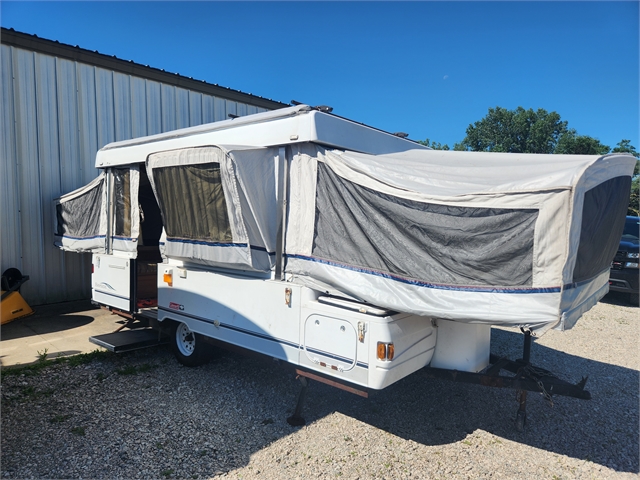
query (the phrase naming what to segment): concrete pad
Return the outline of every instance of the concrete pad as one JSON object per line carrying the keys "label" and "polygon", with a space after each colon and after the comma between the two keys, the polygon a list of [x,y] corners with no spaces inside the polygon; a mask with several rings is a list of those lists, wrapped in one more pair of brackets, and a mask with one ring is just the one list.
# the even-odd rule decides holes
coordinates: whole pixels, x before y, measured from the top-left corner
{"label": "concrete pad", "polygon": [[33,307],[35,311],[33,315],[15,320],[0,327],[0,365],[4,367],[16,365],[26,365],[36,362],[45,351],[48,358],[92,352],[102,348],[88,341],[90,336],[114,332],[121,324],[122,318],[107,311],[95,307],[87,300],[71,302]]}

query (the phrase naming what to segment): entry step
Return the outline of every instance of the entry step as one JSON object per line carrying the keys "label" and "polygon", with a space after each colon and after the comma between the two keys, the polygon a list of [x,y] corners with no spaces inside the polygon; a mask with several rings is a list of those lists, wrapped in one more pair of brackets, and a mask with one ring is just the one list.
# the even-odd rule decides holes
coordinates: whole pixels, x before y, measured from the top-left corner
{"label": "entry step", "polygon": [[158,331],[148,328],[127,330],[119,332],[94,336],[89,338],[90,342],[105,348],[111,352],[118,353],[155,346],[168,343],[168,339],[164,336],[159,336]]}

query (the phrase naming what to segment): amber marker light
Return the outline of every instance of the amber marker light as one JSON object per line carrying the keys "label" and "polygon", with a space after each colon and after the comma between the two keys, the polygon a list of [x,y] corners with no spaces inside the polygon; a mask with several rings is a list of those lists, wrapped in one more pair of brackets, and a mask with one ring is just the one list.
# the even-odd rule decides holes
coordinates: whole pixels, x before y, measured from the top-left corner
{"label": "amber marker light", "polygon": [[172,281],[172,273],[170,270],[169,272],[165,272],[163,276],[163,281],[169,285],[167,286],[172,286],[173,282]]}
{"label": "amber marker light", "polygon": [[385,361],[391,361],[394,356],[394,347],[393,343],[389,343],[377,342],[377,359]]}
{"label": "amber marker light", "polygon": [[393,343],[391,343],[387,345],[387,358],[390,362],[394,357],[394,347]]}

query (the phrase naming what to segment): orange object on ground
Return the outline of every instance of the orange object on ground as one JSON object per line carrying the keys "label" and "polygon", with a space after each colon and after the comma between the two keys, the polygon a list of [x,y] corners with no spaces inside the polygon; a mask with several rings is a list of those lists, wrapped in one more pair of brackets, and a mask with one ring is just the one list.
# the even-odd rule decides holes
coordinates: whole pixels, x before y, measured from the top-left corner
{"label": "orange object on ground", "polygon": [[[4,324],[14,320],[35,313],[31,308],[17,291],[13,291],[3,298],[0,305],[0,313],[1,319],[0,324]],[[2,291],[2,295],[6,292]]]}

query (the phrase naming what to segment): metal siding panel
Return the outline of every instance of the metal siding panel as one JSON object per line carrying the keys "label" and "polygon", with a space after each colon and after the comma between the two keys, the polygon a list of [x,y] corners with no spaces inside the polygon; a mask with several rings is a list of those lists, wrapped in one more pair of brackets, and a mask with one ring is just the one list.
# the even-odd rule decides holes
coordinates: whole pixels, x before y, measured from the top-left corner
{"label": "metal siding panel", "polygon": [[[78,121],[79,155],[82,181],[75,188],[85,185],[95,178],[99,173],[95,166],[95,158],[98,148],[98,124],[97,113],[95,67],[76,62],[76,73],[78,92],[77,96],[78,106]],[[90,275],[91,271],[91,254],[78,254],[71,252],[64,252],[64,256],[67,267],[65,274],[65,279],[75,275],[80,287],[67,290],[68,300],[91,297]]]}
{"label": "metal siding panel", "polygon": [[1,45],[0,56],[0,114],[0,136],[0,146],[2,154],[0,166],[0,268],[2,272],[11,267],[22,269],[21,257],[20,210],[19,195],[21,188],[18,171],[16,145],[16,131],[15,127],[16,117],[14,106],[14,85],[12,60],[14,49],[5,45]]}
{"label": "metal siding panel", "polygon": [[137,77],[131,77],[131,113],[132,137],[134,138],[147,135],[147,101],[145,80]]}
{"label": "metal siding panel", "polygon": [[229,118],[228,115],[230,114],[234,115],[238,115],[237,112],[237,102],[232,101],[228,100],[225,100],[225,106],[226,114],[225,119]]}
{"label": "metal siding panel", "polygon": [[75,62],[57,58],[56,63],[57,108],[60,160],[60,189],[55,196],[59,196],[83,185],[84,181],[82,171],[84,166],[80,155],[79,146],[78,93]]}
{"label": "metal siding panel", "polygon": [[120,73],[113,73],[114,101],[114,114],[115,112],[114,122],[116,141],[126,140],[132,138],[132,128],[131,95],[130,76]]}
{"label": "metal siding panel", "polygon": [[177,128],[176,123],[176,98],[175,87],[163,84],[161,87],[161,98],[162,128],[162,132],[174,130]]}
{"label": "metal siding panel", "polygon": [[[56,74],[60,163],[60,192],[53,192],[56,197],[80,187],[86,183],[82,172],[94,169],[91,157],[85,159],[80,155],[81,143],[79,136],[80,89],[78,85],[77,63],[72,61],[58,58],[56,62]],[[46,271],[48,285],[60,290],[55,298],[48,292],[46,302],[58,301],[67,301],[84,298],[90,290],[87,286],[88,278],[83,274],[86,270],[87,256],[66,252],[45,244],[45,248],[49,249],[61,258],[61,271]],[[52,221],[54,221],[53,213],[51,209]]]}
{"label": "metal siding panel", "polygon": [[34,221],[38,221],[41,225],[42,232],[40,237],[34,238],[29,247],[32,256],[42,259],[38,273],[32,272],[30,281],[36,285],[41,296],[41,303],[48,300],[55,301],[63,300],[63,285],[55,279],[63,268],[62,257],[54,246],[53,229],[52,200],[61,194],[61,170],[58,121],[57,77],[55,57],[35,53],[36,90],[38,149],[38,164],[40,175],[40,189],[38,193],[39,215]]}
{"label": "metal siding panel", "polygon": [[227,112],[227,103],[225,99],[214,97],[214,101],[215,111],[214,110],[215,121],[220,121],[228,119]]}
{"label": "metal siding panel", "polygon": [[211,123],[216,121],[215,116],[215,106],[214,97],[206,95],[203,95],[202,104],[202,115],[203,123]]}
{"label": "metal siding panel", "polygon": [[199,125],[203,123],[203,95],[199,93],[195,92],[189,91],[189,124],[191,126]]}
{"label": "metal siding panel", "polygon": [[95,167],[95,156],[98,150],[98,126],[97,117],[95,67],[90,66],[78,63],[76,66],[78,90],[78,123],[79,153],[82,160],[80,164],[81,172],[82,184],[88,183],[93,179],[97,177],[98,173]]}
{"label": "metal siding panel", "polygon": [[269,110],[229,100],[68,60],[2,45],[0,64],[2,115],[0,127],[3,161],[0,167],[0,200],[2,204],[2,220],[0,232],[2,268],[17,267],[32,278],[23,288],[24,297],[33,304],[90,297],[91,256],[59,251],[51,247],[54,221],[52,199],[87,183],[98,175],[94,166],[96,150],[112,141],[157,133],[183,127],[227,119],[229,114],[245,115]]}
{"label": "metal siding panel", "polygon": [[38,144],[37,125],[36,84],[33,52],[15,49],[13,59],[13,68],[15,80],[15,98],[14,103],[17,123],[16,130],[18,169],[20,188],[19,196],[20,200],[22,259],[20,268],[23,274],[30,275],[32,280],[24,285],[22,291],[26,300],[32,303],[39,303],[44,297],[37,287],[41,286],[37,280],[41,274],[44,262],[40,254],[41,248],[32,248],[33,242],[40,244],[38,240],[42,238],[42,230],[39,193],[40,189],[40,177],[38,165]]}
{"label": "metal siding panel", "polygon": [[189,97],[189,91],[180,88],[176,88],[176,122],[177,128],[185,128],[190,126]]}
{"label": "metal siding panel", "polygon": [[96,95],[96,102],[98,141],[99,149],[105,145],[116,140],[115,127],[114,99],[113,76],[113,72],[100,68],[95,68],[96,85],[95,89]]}
{"label": "metal siding panel", "polygon": [[157,82],[146,80],[146,97],[147,119],[147,134],[150,135],[162,133],[162,102],[161,85]]}

